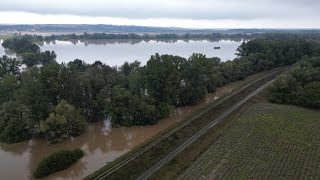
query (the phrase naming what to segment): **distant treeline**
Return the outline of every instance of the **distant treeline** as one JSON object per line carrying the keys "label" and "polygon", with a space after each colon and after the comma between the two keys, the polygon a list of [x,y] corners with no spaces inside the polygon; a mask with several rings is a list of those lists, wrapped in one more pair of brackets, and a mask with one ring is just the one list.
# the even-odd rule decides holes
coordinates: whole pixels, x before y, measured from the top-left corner
{"label": "distant treeline", "polygon": [[189,29],[170,27],[157,27],[143,26],[109,25],[82,25],[80,24],[76,25],[54,24],[40,24],[36,25],[0,25],[0,31],[6,31],[13,32],[17,31],[28,32],[28,31],[32,32],[36,31],[37,32],[111,32],[109,33],[115,32],[126,33],[139,32],[144,33],[142,32],[149,33],[199,33],[208,32],[206,33],[225,31],[225,30],[198,29]]}
{"label": "distant treeline", "polygon": [[27,39],[33,42],[41,42],[45,41],[48,42],[58,40],[70,41],[79,40],[165,40],[181,40],[196,39],[212,41],[226,40],[226,39],[238,41],[245,40],[250,40],[258,38],[265,38],[271,40],[282,40],[293,39],[316,40],[320,40],[320,33],[316,32],[308,32],[294,33],[228,33],[230,34],[222,33],[190,33],[178,34],[174,33],[168,34],[169,33],[151,34],[121,33],[114,34],[112,33],[94,33],[72,34],[66,34],[45,36],[39,35],[17,35],[14,37],[23,37],[23,39]]}
{"label": "distant treeline", "polygon": [[67,34],[55,35],[53,34],[49,36],[35,35],[28,35],[30,34],[22,35],[16,35],[16,37],[21,37],[21,36],[34,42],[38,42],[45,41],[47,42],[57,40],[63,40],[67,41],[72,40],[110,40],[121,39],[144,40],[165,40],[188,39],[203,39],[211,41],[216,41],[224,39],[239,40],[239,41],[243,39],[248,40],[255,39],[253,38],[261,37],[261,34],[249,34],[241,33],[233,34],[211,33],[205,33],[197,34],[193,33],[177,34],[173,33],[169,34],[165,33],[157,34],[144,34],[128,33],[118,34],[120,33],[115,34],[111,33],[86,33],[81,34]]}
{"label": "distant treeline", "polygon": [[[319,55],[319,45],[317,41],[295,38],[290,36],[286,39],[280,38],[276,35],[266,38],[258,38],[242,44],[238,49],[238,57],[231,61],[222,62],[218,57],[209,58],[201,54],[194,54],[187,59],[179,56],[154,54],[144,67],[139,62],[125,63],[120,67],[111,67],[98,61],[92,64],[87,64],[83,61],[77,59],[66,64],[58,64],[55,60],[55,56],[51,56],[44,64],[42,59],[35,59],[36,63],[23,72],[19,71],[19,67],[25,60],[21,62],[4,56],[0,60],[0,141],[7,142],[18,142],[33,136],[46,137],[52,142],[56,142],[66,137],[81,134],[85,129],[85,121],[90,122],[105,118],[110,118],[113,126],[125,126],[155,124],[161,119],[170,115],[175,107],[198,103],[209,93],[213,93],[216,89],[230,82],[242,79],[252,74],[277,67],[291,65],[307,56],[311,57]],[[14,50],[21,50],[22,54],[26,52],[40,53],[28,49],[33,43],[33,39],[27,36],[13,38],[26,38],[29,43],[17,43],[21,40],[10,39],[4,42],[5,46]]]}
{"label": "distant treeline", "polygon": [[165,33],[159,34],[144,34],[142,35],[133,33],[123,34],[98,33],[85,33],[80,35],[72,34],[54,35],[42,37],[40,36],[35,37],[36,39],[41,40],[47,41],[60,40],[64,40],[85,39],[147,39],[145,40],[152,39],[206,39],[210,40],[229,39],[251,39],[255,38],[259,36],[259,34],[227,34],[215,33],[195,34],[191,33],[181,34],[163,34]]}
{"label": "distant treeline", "polygon": [[194,29],[187,28],[169,27],[156,27],[146,26],[108,25],[103,24],[93,25],[77,24],[73,25],[59,24],[37,24],[33,25],[0,25],[0,31],[17,32],[15,31],[26,32],[85,32],[107,32],[111,33],[115,32],[124,33],[134,33],[132,32],[141,33],[199,33],[223,33],[227,34],[232,33],[301,33],[320,32],[319,30],[315,29],[253,29]]}

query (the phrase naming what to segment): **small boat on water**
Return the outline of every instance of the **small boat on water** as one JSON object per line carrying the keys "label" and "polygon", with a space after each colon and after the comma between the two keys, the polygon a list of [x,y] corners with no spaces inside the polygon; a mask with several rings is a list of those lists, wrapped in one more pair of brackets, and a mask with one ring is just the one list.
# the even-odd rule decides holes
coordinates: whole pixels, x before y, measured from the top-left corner
{"label": "small boat on water", "polygon": [[214,47],[214,49],[222,49],[219,47]]}

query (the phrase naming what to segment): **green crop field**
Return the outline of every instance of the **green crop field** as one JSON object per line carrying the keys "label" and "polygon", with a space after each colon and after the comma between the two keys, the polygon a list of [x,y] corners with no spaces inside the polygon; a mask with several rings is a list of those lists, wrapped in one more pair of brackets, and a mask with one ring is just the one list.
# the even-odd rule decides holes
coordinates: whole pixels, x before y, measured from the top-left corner
{"label": "green crop field", "polygon": [[313,110],[292,106],[272,104],[265,102],[260,102],[249,106],[240,116],[232,121],[228,129],[225,130],[218,139],[211,144],[189,167],[180,174],[179,179],[232,179],[276,179],[280,178],[291,179],[305,178],[310,179],[315,179],[320,178],[320,111]]}

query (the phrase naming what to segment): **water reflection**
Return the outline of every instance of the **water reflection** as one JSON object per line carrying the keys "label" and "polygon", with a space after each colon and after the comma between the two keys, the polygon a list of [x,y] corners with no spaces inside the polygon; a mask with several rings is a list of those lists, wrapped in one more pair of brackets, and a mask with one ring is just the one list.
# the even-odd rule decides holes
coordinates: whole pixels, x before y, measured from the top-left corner
{"label": "water reflection", "polygon": [[[231,60],[236,57],[235,52],[239,45],[241,45],[242,41],[236,42],[237,41],[224,40],[216,42],[205,40],[80,40],[72,42],[68,41],[56,41],[43,43],[40,50],[52,50],[56,52],[58,56],[57,59],[58,62],[68,62],[77,58],[84,60],[88,63],[93,63],[98,60],[111,66],[121,66],[125,61],[130,62],[137,60],[143,65],[149,60],[150,56],[156,53],[178,55],[187,58],[193,53],[201,53],[206,55],[209,57],[218,57],[222,59],[222,61]],[[215,50],[216,45],[222,48],[219,50]]]}
{"label": "water reflection", "polygon": [[[129,62],[133,62],[136,60],[140,61],[143,66],[150,58],[150,56],[156,53],[178,55],[187,58],[193,53],[201,53],[206,55],[209,57],[219,57],[222,61],[231,60],[237,56],[235,54],[238,47],[243,41],[242,39],[234,40],[220,40],[218,41],[205,39],[166,39],[150,40],[128,39],[116,39],[112,40],[91,40],[55,41],[38,42],[38,44],[41,48],[42,51],[48,50],[57,52],[57,60],[59,63],[72,61],[75,59],[81,59],[91,64],[96,61],[100,61],[111,66],[121,66],[125,61]],[[15,57],[16,55],[14,52],[6,50],[1,45],[0,50],[0,56],[7,55],[10,57]],[[222,49],[216,50],[213,48],[218,46]]]}
{"label": "water reflection", "polygon": [[[150,42],[165,43],[175,43],[181,41],[187,43],[194,41],[206,41],[210,42],[229,41],[242,42],[246,40],[242,38],[230,38],[218,39],[198,38],[191,38],[187,39],[107,39],[109,40],[103,39],[80,39],[82,40],[73,39],[66,41],[76,45],[82,42],[85,46],[93,44],[94,45],[98,45],[117,44],[132,44],[130,45],[138,44],[142,42],[146,42],[146,43]],[[57,41],[62,41],[60,40],[53,40],[51,41],[47,41],[37,42],[41,47],[45,44],[56,44]]]}

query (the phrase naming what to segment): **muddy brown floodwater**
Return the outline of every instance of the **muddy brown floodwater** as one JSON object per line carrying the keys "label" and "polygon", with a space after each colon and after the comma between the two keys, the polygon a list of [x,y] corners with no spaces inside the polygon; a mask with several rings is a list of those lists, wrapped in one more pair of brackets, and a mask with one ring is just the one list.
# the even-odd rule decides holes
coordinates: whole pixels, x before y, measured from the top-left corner
{"label": "muddy brown floodwater", "polygon": [[[9,144],[0,144],[0,180],[32,179],[32,172],[42,158],[52,153],[62,149],[67,149],[80,148],[85,152],[85,156],[78,162],[66,170],[51,175],[46,179],[80,179],[99,169],[107,163],[112,161],[153,136],[161,131],[191,115],[192,112],[204,106],[208,103],[237,88],[245,82],[243,81],[237,81],[220,88],[218,88],[216,92],[207,96],[202,102],[194,106],[189,106],[176,109],[174,113],[169,117],[160,121],[158,124],[149,126],[139,127],[129,127],[111,128],[111,123],[107,120],[89,124],[87,132],[75,138],[71,138],[61,143],[55,144],[49,144],[44,140],[35,139],[25,142],[8,145]],[[255,75],[247,78],[245,81],[249,81],[256,78],[259,75]]]}

